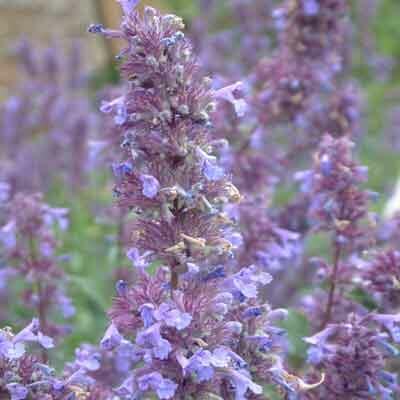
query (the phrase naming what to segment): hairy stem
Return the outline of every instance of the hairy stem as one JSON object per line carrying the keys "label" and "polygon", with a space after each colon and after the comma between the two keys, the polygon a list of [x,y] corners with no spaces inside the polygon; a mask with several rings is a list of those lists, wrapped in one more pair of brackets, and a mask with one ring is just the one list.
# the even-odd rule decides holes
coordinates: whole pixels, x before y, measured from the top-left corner
{"label": "hairy stem", "polygon": [[[36,282],[34,285],[38,298],[37,306],[36,310],[39,321],[40,329],[43,333],[47,334],[47,329],[46,306],[46,299],[44,298],[43,287],[40,278],[36,277],[35,276]],[[30,254],[31,262],[34,264],[37,260],[37,255],[35,241],[32,235],[29,239]],[[45,364],[48,360],[48,353],[46,349],[42,349],[42,358]]]}
{"label": "hairy stem", "polygon": [[320,330],[324,329],[331,319],[334,301],[336,287],[337,285],[337,277],[339,266],[341,255],[341,246],[335,240],[333,262],[333,268],[332,273],[330,279],[330,286],[328,298],[327,307],[325,312],[325,316],[322,324]]}

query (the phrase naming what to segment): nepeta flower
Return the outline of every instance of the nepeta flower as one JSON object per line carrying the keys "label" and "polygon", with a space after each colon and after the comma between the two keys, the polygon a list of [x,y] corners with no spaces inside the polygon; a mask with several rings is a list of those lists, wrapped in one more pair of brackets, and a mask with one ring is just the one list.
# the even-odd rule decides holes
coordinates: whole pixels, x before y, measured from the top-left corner
{"label": "nepeta flower", "polygon": [[[241,200],[241,195],[219,164],[222,142],[214,136],[212,120],[218,111],[214,101],[230,102],[241,115],[243,108],[237,84],[213,92],[211,79],[204,76],[193,54],[190,42],[184,37],[182,20],[174,15],[163,15],[147,6],[142,17],[137,11],[126,14],[119,32],[93,26],[89,30],[113,38],[122,38],[128,42],[128,47],[122,51],[122,76],[127,80],[123,98],[118,99],[118,108],[127,109],[127,120],[121,125],[124,135],[122,146],[126,151],[126,160],[116,170],[117,179],[114,191],[120,207],[135,213],[131,238],[132,249],[128,255],[138,267],[136,283],[130,286],[120,281],[117,286],[118,294],[109,313],[112,323],[102,343],[117,345],[120,338],[114,327],[126,337],[131,337],[138,358],[129,375],[116,391],[123,398],[142,397],[151,392],[161,398],[171,398],[215,395],[225,398],[234,396],[238,400],[261,394],[263,388],[254,380],[273,383],[277,365],[282,377],[279,386],[288,376],[280,359],[285,350],[285,331],[275,327],[276,315],[269,305],[259,301],[258,294],[271,280],[271,276],[256,266],[245,268],[232,262],[236,245],[240,247],[241,239],[234,231],[235,224],[224,211]],[[145,268],[156,260],[160,265],[153,277]],[[277,230],[279,239],[286,243],[286,232]],[[119,112],[111,106],[111,115]],[[299,378],[291,376],[291,380],[297,382]]]}

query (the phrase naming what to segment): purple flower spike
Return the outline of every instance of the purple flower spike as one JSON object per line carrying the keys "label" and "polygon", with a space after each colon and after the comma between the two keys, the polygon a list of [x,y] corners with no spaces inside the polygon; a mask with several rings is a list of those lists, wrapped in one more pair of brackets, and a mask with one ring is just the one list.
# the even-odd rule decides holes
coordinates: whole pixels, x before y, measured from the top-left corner
{"label": "purple flower spike", "polygon": [[[124,97],[103,104],[102,110],[114,118],[120,108],[130,114],[125,124],[114,127],[122,142],[123,160],[133,162],[133,173],[117,174],[114,190],[120,210],[134,210],[137,216],[132,222],[128,256],[136,267],[135,283],[117,295],[108,315],[121,332],[134,339],[134,362],[131,358],[121,363],[129,375],[117,391],[129,398],[153,397],[158,399],[183,398],[235,398],[241,400],[247,396],[261,394],[262,388],[253,382],[271,382],[269,370],[272,361],[282,359],[285,350],[282,330],[272,328],[269,314],[272,308],[257,298],[260,289],[271,281],[271,276],[257,266],[241,268],[258,262],[253,255],[250,260],[234,260],[235,252],[246,247],[248,238],[236,233],[236,227],[242,225],[241,193],[230,178],[236,168],[235,159],[229,156],[240,147],[244,153],[253,152],[260,161],[247,163],[246,184],[256,192],[269,181],[261,171],[266,157],[246,139],[243,146],[229,148],[216,125],[235,125],[247,109],[240,82],[215,91],[213,87],[221,87],[205,74],[193,51],[195,47],[183,33],[184,25],[182,18],[170,14],[164,15],[152,7],[145,7],[143,13],[134,11],[135,3],[126,4],[120,31],[105,36],[125,39],[126,46],[121,53],[121,69],[124,86],[117,92]],[[286,248],[293,236],[268,223],[266,229],[256,233],[257,247],[246,251],[255,255],[258,251],[270,252],[277,259],[290,258],[292,253]],[[240,132],[238,136],[246,136],[253,124],[251,119]],[[236,224],[231,218],[233,204],[238,208]],[[265,217],[255,223],[252,219],[251,226],[264,225]],[[251,177],[254,171],[260,176],[255,184]],[[268,214],[264,206],[257,215]],[[295,87],[290,96],[297,99]],[[248,206],[256,210],[260,203]]]}

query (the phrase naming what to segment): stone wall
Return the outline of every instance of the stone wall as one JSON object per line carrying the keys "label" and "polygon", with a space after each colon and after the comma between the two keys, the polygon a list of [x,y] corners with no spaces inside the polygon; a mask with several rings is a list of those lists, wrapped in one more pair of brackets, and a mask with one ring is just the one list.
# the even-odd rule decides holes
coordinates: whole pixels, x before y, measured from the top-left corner
{"label": "stone wall", "polygon": [[117,18],[119,10],[115,8],[114,0],[0,0],[0,98],[8,94],[16,80],[18,72],[12,52],[12,48],[18,39],[24,36],[41,45],[47,45],[54,40],[64,46],[73,39],[82,39],[82,45],[84,50],[85,62],[89,68],[95,68],[103,62],[106,55],[104,48],[104,42],[99,38],[95,38],[86,33],[87,27],[90,23],[98,21],[97,6],[106,6],[107,10],[104,14],[108,16],[112,14],[112,20]]}
{"label": "stone wall", "polygon": [[[94,22],[102,22],[108,26],[118,26],[120,15],[120,8],[115,0],[0,0],[0,100],[9,94],[17,80],[18,70],[15,59],[12,55],[12,46],[24,35],[35,43],[45,46],[55,41],[65,46],[74,39],[81,39],[84,52],[85,62],[89,71],[98,68],[110,56],[111,48],[106,46],[113,46],[114,53],[118,44],[87,34],[87,27]],[[168,4],[168,0],[147,0],[146,4],[158,7]]]}

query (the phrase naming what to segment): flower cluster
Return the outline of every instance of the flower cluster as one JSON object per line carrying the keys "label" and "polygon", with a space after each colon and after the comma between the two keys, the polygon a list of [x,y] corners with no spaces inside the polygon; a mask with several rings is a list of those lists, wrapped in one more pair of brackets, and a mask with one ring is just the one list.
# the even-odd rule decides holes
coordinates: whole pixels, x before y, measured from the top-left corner
{"label": "flower cluster", "polygon": [[[330,284],[329,294],[325,304],[325,315],[319,322],[323,328],[337,312],[334,304],[339,304],[349,311],[346,301],[337,297],[336,288],[337,284],[346,285],[351,284],[356,275],[354,265],[350,260],[345,263],[345,257],[356,251],[363,250],[370,239],[368,234],[368,201],[371,193],[360,188],[361,184],[367,180],[367,168],[357,165],[353,158],[353,143],[347,138],[335,139],[326,134],[320,144],[319,149],[314,158],[314,166],[313,170],[298,173],[297,178],[302,181],[302,189],[311,199],[309,210],[309,215],[314,231],[324,231],[332,234],[332,266],[322,260],[318,260],[319,279],[327,279]],[[318,301],[310,303],[320,307],[322,302]],[[318,323],[318,318],[314,318],[314,322]]]}
{"label": "flower cluster", "polygon": [[336,242],[344,246],[349,244],[353,245],[366,233],[359,223],[367,217],[368,211],[367,207],[370,195],[367,191],[360,189],[360,184],[366,181],[368,176],[368,167],[360,166],[353,160],[353,143],[347,138],[335,139],[327,135],[322,138],[319,149],[316,154],[314,170],[298,174],[298,178],[303,180],[303,190],[308,191],[313,197],[310,208],[310,215],[315,221],[315,229],[334,232]]}
{"label": "flower cluster", "polygon": [[59,243],[52,230],[55,224],[61,229],[66,229],[68,225],[67,210],[52,208],[44,203],[40,195],[27,195],[19,193],[7,204],[8,219],[5,225],[0,228],[0,242],[5,255],[5,267],[1,269],[2,286],[7,286],[5,279],[19,277],[23,279],[25,284],[21,297],[24,305],[33,311],[39,317],[41,328],[45,334],[58,335],[66,332],[64,327],[52,322],[48,319],[50,311],[56,309],[67,319],[72,317],[75,311],[71,299],[67,296],[65,288],[65,277],[63,271],[59,266],[61,259],[57,256],[56,251]]}
{"label": "flower cluster", "polygon": [[308,361],[318,372],[322,369],[326,371],[325,383],[316,390],[307,394],[307,399],[323,399],[332,400],[340,398],[390,399],[399,389],[396,375],[384,369],[388,359],[398,356],[398,350],[392,343],[399,343],[399,333],[398,329],[399,315],[369,314],[363,317],[352,315],[346,320],[341,323],[328,325],[324,330],[305,340],[311,345],[308,351]]}
{"label": "flower cluster", "polygon": [[386,311],[397,309],[400,301],[400,254],[397,250],[389,249],[377,253],[372,259],[363,266],[363,278],[365,282],[366,289],[376,300],[382,309]]}
{"label": "flower cluster", "polygon": [[27,344],[35,343],[43,349],[49,349],[54,346],[51,338],[43,334],[39,329],[39,320],[33,319],[31,323],[18,333],[14,335],[10,328],[0,329],[0,394],[1,398],[13,400],[59,400],[88,398],[86,389],[77,375],[73,375],[62,377],[57,376],[56,371],[48,365],[39,357],[33,351],[28,353]]}
{"label": "flower cluster", "polygon": [[[274,324],[286,316],[285,310],[274,310],[260,299],[260,290],[271,281],[271,276],[255,265],[243,267],[229,261],[241,239],[234,232],[235,224],[229,214],[242,197],[217,159],[224,149],[212,129],[213,117],[218,111],[214,103],[229,101],[240,115],[243,103],[233,92],[238,87],[234,84],[213,92],[210,78],[204,77],[193,54],[190,42],[184,37],[182,20],[174,15],[163,15],[147,6],[142,17],[129,2],[125,2],[125,13],[120,31],[109,30],[100,25],[92,25],[88,30],[113,38],[125,39],[129,46],[120,53],[123,59],[121,70],[126,82],[124,95],[109,102],[110,112],[125,118],[117,121],[124,132],[123,146],[128,158],[114,167],[116,178],[115,194],[119,206],[135,213],[129,256],[137,270],[137,278],[132,286],[121,280],[117,285],[117,296],[110,311],[111,323],[102,341],[104,347],[118,350],[120,345],[131,338],[134,365],[128,377],[116,392],[124,398],[141,397],[152,391],[159,399],[180,398],[229,398],[242,399],[262,393],[263,389],[256,381],[274,383],[291,392],[307,387],[304,382],[286,372],[282,358],[286,348],[285,331]],[[276,241],[291,241],[291,234],[275,229],[279,236]],[[149,272],[156,267],[154,275]]]}

